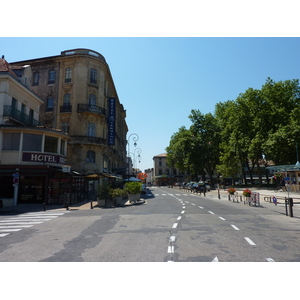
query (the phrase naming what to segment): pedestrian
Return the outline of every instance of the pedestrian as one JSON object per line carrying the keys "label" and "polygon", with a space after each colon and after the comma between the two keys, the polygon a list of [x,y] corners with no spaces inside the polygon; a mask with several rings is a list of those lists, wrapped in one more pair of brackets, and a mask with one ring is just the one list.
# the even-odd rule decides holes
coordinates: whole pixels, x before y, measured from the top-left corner
{"label": "pedestrian", "polygon": [[277,199],[274,195],[273,199],[273,203],[275,204],[276,207],[277,205]]}

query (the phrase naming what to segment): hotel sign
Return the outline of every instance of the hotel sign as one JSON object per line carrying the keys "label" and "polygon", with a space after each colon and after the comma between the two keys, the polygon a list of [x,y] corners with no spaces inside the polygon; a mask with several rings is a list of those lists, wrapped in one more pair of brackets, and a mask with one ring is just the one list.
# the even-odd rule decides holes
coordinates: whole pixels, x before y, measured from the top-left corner
{"label": "hotel sign", "polygon": [[114,98],[108,98],[108,145],[115,145],[115,135],[116,109],[116,99]]}
{"label": "hotel sign", "polygon": [[40,153],[35,153],[23,152],[22,161],[33,162],[49,163],[58,164],[65,164],[66,160],[66,157],[64,156],[48,154]]}

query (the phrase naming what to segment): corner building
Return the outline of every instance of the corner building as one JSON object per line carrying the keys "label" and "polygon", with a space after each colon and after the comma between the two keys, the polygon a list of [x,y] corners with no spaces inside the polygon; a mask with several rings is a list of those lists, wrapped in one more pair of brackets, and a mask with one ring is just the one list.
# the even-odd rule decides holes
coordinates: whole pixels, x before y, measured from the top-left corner
{"label": "corner building", "polygon": [[108,172],[122,175],[126,170],[126,136],[128,129],[125,119],[126,111],[120,102],[117,93],[109,67],[105,59],[100,53],[87,49],[74,49],[72,50],[62,51],[60,55],[56,56],[33,59],[11,63],[12,66],[30,65],[32,70],[32,88],[40,97],[43,101],[41,107],[40,122],[49,128],[57,128],[68,134],[70,138],[67,149],[67,164],[84,175],[99,174]]}

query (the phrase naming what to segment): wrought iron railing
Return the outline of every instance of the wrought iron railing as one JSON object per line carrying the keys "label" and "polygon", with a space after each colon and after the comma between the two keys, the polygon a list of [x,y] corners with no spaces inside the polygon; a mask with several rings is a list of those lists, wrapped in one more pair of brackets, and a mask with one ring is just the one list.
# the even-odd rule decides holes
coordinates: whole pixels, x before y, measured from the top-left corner
{"label": "wrought iron railing", "polygon": [[41,126],[41,123],[38,121],[30,117],[21,111],[14,108],[10,105],[4,105],[3,116],[6,116],[11,118],[15,120],[16,121],[28,126]]}
{"label": "wrought iron railing", "polygon": [[103,138],[90,136],[71,136],[71,141],[68,143],[73,144],[78,144],[76,143],[83,144],[94,144],[103,145],[107,145],[107,140]]}
{"label": "wrought iron railing", "polygon": [[101,115],[106,116],[106,109],[95,105],[83,104],[78,104],[77,112],[84,112],[95,113]]}

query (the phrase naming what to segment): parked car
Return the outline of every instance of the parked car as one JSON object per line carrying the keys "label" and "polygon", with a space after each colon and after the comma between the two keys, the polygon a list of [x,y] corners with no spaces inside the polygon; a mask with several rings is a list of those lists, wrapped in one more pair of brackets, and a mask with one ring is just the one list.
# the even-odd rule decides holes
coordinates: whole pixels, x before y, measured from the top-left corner
{"label": "parked car", "polygon": [[207,182],[205,182],[205,184],[207,191],[210,191],[211,188],[209,183]]}

